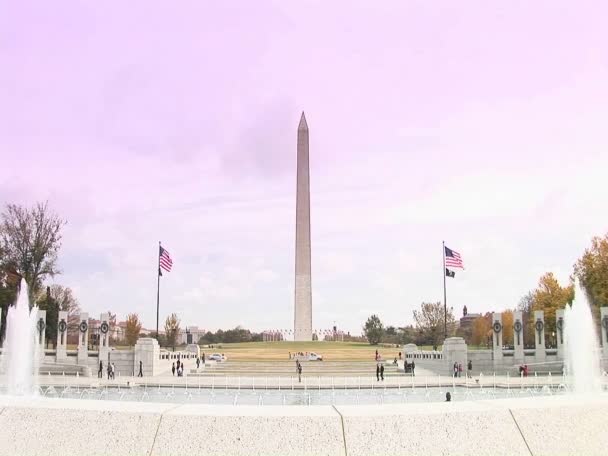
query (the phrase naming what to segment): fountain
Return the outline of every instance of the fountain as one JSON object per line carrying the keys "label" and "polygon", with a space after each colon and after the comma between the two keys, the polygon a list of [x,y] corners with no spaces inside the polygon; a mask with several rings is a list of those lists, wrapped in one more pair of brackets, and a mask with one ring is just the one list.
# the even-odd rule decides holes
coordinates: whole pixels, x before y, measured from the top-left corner
{"label": "fountain", "polygon": [[566,306],[564,317],[565,368],[572,382],[572,389],[575,393],[584,394],[601,392],[601,378],[599,356],[599,345],[589,303],[586,294],[576,280],[575,289],[575,299],[571,306]]}
{"label": "fountain", "polygon": [[9,308],[6,325],[6,334],[3,352],[3,366],[7,381],[7,391],[9,395],[31,395],[36,393],[34,370],[38,359],[35,341],[36,327],[35,323],[38,307],[29,308],[28,289],[26,281],[22,279],[18,298],[15,306]]}

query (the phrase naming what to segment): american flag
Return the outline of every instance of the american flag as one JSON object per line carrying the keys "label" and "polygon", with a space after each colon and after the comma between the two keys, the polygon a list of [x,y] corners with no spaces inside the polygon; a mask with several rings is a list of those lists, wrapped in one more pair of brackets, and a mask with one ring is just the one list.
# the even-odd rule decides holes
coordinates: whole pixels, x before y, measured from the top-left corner
{"label": "american flag", "polygon": [[445,267],[459,268],[464,269],[464,268],[461,256],[459,253],[451,249],[444,245],[445,253]]}
{"label": "american flag", "polygon": [[162,275],[161,269],[166,270],[164,271],[170,272],[172,268],[172,260],[168,251],[161,246],[160,245],[159,260],[159,275],[163,276]]}

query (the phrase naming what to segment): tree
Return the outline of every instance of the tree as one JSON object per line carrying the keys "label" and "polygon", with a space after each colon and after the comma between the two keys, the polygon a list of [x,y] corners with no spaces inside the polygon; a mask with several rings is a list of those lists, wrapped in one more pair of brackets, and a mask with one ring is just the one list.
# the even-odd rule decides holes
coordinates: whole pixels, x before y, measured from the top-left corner
{"label": "tree", "polygon": [[0,247],[0,307],[2,314],[0,320],[0,341],[4,340],[5,329],[6,325],[6,318],[9,306],[16,302],[19,281],[20,280],[18,276],[11,275],[10,272],[3,268],[2,261],[3,256],[1,246]]}
{"label": "tree", "polygon": [[[444,338],[444,316],[446,315],[443,304],[440,302],[429,303],[423,302],[419,310],[413,310],[413,316],[418,330],[423,339],[427,340],[434,346],[438,346]],[[454,333],[455,329],[455,320],[452,309],[449,309],[447,313],[447,324],[448,336]]]}
{"label": "tree", "polygon": [[484,316],[478,317],[473,321],[472,328],[471,344],[476,346],[487,345],[488,338],[491,334],[492,330],[491,314],[488,313]]}
{"label": "tree", "polygon": [[380,341],[384,333],[384,327],[381,321],[378,316],[374,314],[369,317],[365,324],[363,328],[364,333],[368,341],[372,345],[377,345]]}
{"label": "tree", "polygon": [[177,339],[180,329],[180,321],[176,314],[172,313],[171,315],[166,318],[165,325],[165,334],[167,345],[172,347],[174,352]]}
{"label": "tree", "polygon": [[586,249],[582,257],[576,263],[574,269],[575,276],[579,279],[581,285],[587,293],[590,303],[595,306],[594,313],[597,313],[597,308],[604,306],[608,306],[608,233],[603,237],[593,237],[590,248]]}
{"label": "tree", "polygon": [[21,275],[27,282],[29,289],[29,297],[31,305],[35,302],[34,298],[42,285],[44,279],[48,276],[52,277],[59,273],[57,265],[57,260],[62,238],[61,231],[66,222],[50,211],[47,203],[38,203],[35,207],[27,208],[9,203],[1,216],[0,225],[0,247],[3,253],[0,259],[4,267]]}
{"label": "tree", "polygon": [[136,313],[132,313],[127,315],[126,324],[125,335],[126,341],[128,346],[134,346],[136,343],[142,328],[142,325]]}
{"label": "tree", "polygon": [[512,310],[507,310],[503,312],[502,311],[503,345],[514,346],[514,331],[513,327],[514,321],[514,315]]}
{"label": "tree", "polygon": [[[567,304],[571,303],[574,297],[574,289],[572,285],[566,287],[562,287],[552,273],[548,272],[540,278],[537,289],[533,291],[532,298],[532,311],[539,311],[544,311],[545,329],[545,336],[557,331],[556,330],[556,310],[565,308]],[[529,325],[534,326],[534,315],[531,311],[529,318]]]}

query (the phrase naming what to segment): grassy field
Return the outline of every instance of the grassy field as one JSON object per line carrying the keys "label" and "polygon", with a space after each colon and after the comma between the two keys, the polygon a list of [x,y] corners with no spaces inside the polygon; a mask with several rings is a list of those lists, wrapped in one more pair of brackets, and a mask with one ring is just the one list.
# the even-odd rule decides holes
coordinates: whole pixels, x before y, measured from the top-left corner
{"label": "grassy field", "polygon": [[200,349],[208,355],[215,352],[226,354],[229,360],[249,361],[272,360],[288,360],[289,352],[313,352],[323,355],[324,360],[331,361],[373,361],[376,349],[384,359],[392,359],[397,356],[401,348],[393,347],[372,346],[365,343],[343,342],[328,342],[321,341],[317,342],[259,342],[224,344],[214,344],[213,348],[204,346]]}

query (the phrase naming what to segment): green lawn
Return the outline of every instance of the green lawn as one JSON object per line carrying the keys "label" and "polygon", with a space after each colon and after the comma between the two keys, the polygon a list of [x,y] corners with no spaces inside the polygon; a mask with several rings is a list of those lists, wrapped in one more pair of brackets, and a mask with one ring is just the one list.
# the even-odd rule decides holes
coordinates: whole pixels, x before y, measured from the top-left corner
{"label": "green lawn", "polygon": [[323,341],[311,342],[258,342],[223,344],[213,344],[214,348],[200,347],[207,354],[215,352],[223,353],[231,360],[288,360],[290,352],[314,352],[323,355],[324,359],[329,361],[364,360],[373,361],[376,349],[384,359],[392,359],[397,356],[402,347],[394,347],[372,346],[366,343],[350,342],[327,342]]}

